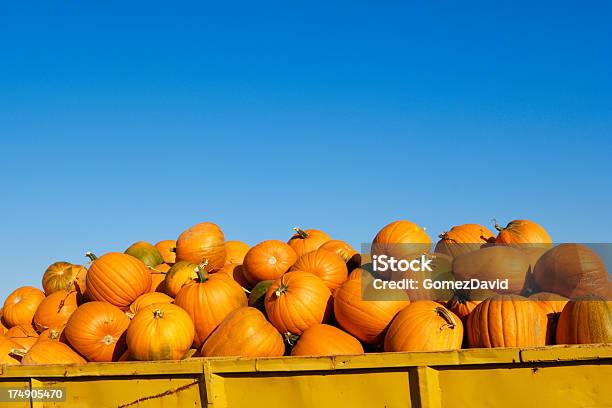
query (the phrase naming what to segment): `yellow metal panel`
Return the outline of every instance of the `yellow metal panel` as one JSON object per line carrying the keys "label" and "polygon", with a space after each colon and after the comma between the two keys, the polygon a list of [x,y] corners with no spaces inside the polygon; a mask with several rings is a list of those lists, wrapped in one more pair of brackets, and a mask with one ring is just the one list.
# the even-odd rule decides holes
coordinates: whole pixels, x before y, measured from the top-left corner
{"label": "yellow metal panel", "polygon": [[302,408],[384,407],[391,408],[411,408],[408,372],[359,372],[340,373],[312,372],[305,374],[263,374],[255,376],[225,374],[217,377],[215,387],[222,387],[215,390],[218,395],[211,399],[211,408],[229,408],[238,407],[261,408],[281,407]]}
{"label": "yellow metal panel", "polygon": [[496,407],[579,408],[612,407],[612,393],[609,388],[612,381],[612,366],[608,364],[604,365],[593,364],[556,366],[550,365],[523,367],[506,367],[484,366],[473,369],[456,369],[440,370],[438,375],[442,399],[442,407],[468,407],[473,408]]}
{"label": "yellow metal panel", "polygon": [[81,379],[73,378],[62,381],[41,381],[42,386],[62,386],[66,388],[66,403],[43,403],[33,406],[33,408],[69,407],[90,408],[127,408],[196,407],[202,407],[200,392],[200,380],[196,378],[151,378],[110,377],[106,378],[85,378]]}

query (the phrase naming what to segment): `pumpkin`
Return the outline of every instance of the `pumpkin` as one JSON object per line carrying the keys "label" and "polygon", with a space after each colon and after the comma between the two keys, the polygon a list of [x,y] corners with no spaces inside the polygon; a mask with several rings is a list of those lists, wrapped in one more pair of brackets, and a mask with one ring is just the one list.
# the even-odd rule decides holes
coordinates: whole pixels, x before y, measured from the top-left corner
{"label": "pumpkin", "polygon": [[155,244],[156,249],[157,248],[163,259],[163,262],[170,265],[174,264],[176,261],[176,255],[175,251],[176,245],[176,240],[162,240]]}
{"label": "pumpkin", "polygon": [[19,325],[11,327],[4,335],[9,338],[19,345],[21,349],[29,350],[37,341],[39,336],[30,323],[29,325]]}
{"label": "pumpkin", "polygon": [[326,242],[332,240],[327,234],[322,231],[314,229],[309,229],[303,230],[297,227],[294,227],[295,234],[291,237],[287,243],[295,252],[297,257],[299,257],[309,252],[316,250]]}
{"label": "pumpkin", "polygon": [[556,331],[556,344],[580,344],[603,343],[612,343],[612,302],[604,299],[593,296],[587,296],[581,298],[569,301],[563,309],[558,320]]}
{"label": "pumpkin", "polygon": [[110,252],[97,259],[92,253],[87,254],[93,259],[87,275],[87,288],[86,295],[90,300],[103,301],[107,302],[124,310],[139,296],[149,291],[152,284],[151,274],[143,262],[132,256],[126,254]]}
{"label": "pumpkin", "polygon": [[545,321],[544,312],[538,306],[519,295],[498,295],[485,300],[475,307],[468,317],[467,322],[467,339],[470,347],[520,347],[541,346],[545,345],[546,327],[542,326],[541,322]]}
{"label": "pumpkin", "polygon": [[535,267],[534,278],[536,285],[544,291],[557,293],[569,298],[575,298],[591,294],[605,297],[609,283],[609,279],[605,264],[595,251],[583,244],[561,244],[551,249],[541,256]]}
{"label": "pumpkin", "polygon": [[322,249],[317,249],[301,256],[289,270],[300,270],[311,273],[319,277],[327,286],[332,292],[342,284],[348,278],[348,270],[345,261],[338,255],[334,252]]}
{"label": "pumpkin", "polygon": [[24,355],[21,361],[21,365],[33,365],[60,364],[64,365],[71,364],[83,364],[87,361],[65,344],[60,342],[49,341],[37,343]]}
{"label": "pumpkin", "polygon": [[234,240],[230,240],[225,242],[226,248],[226,264],[242,264],[244,260],[245,254],[249,251],[250,247],[249,245],[243,242]]}
{"label": "pumpkin", "polygon": [[291,356],[317,356],[348,355],[363,354],[364,350],[361,344],[356,338],[345,332],[335,327],[325,324],[315,324],[304,331],[291,351]]}
{"label": "pumpkin", "polygon": [[461,293],[456,293],[448,302],[446,306],[449,310],[459,317],[464,324],[466,323],[468,317],[477,305],[481,303],[481,300],[473,300]]}
{"label": "pumpkin", "polygon": [[242,287],[246,289],[253,287],[246,279],[244,272],[244,268],[242,264],[231,263],[224,265],[224,267],[214,272],[217,273],[224,273],[231,277],[237,283]]}
{"label": "pumpkin", "polygon": [[[367,271],[363,270],[359,279],[348,280],[334,292],[334,311],[335,317],[340,327],[360,340],[365,343],[374,344],[382,342],[385,331],[397,313],[410,303],[405,292],[401,291],[397,292],[374,290],[371,285],[363,285],[366,292],[362,294],[362,280],[370,283],[373,279]],[[367,293],[368,289],[375,292]]]}
{"label": "pumpkin", "polygon": [[138,311],[151,304],[160,303],[173,303],[174,299],[164,293],[156,292],[152,292],[150,293],[146,293],[138,297],[130,306],[127,313],[128,317],[133,317]]}
{"label": "pumpkin", "polygon": [[225,264],[226,256],[226,251],[223,232],[216,224],[208,222],[204,222],[193,226],[184,231],[179,237],[176,242],[176,261],[189,261],[196,264],[201,264],[206,262],[205,269],[208,272],[220,268]]}
{"label": "pumpkin", "polygon": [[165,263],[160,264],[154,267],[149,267],[151,275],[152,282],[150,287],[149,292],[165,292],[165,280],[167,272],[170,270],[170,265]]}
{"label": "pumpkin", "polygon": [[264,302],[268,319],[280,333],[301,334],[304,330],[313,325],[324,322],[329,318],[331,310],[331,292],[322,280],[317,276],[311,273],[303,271],[291,271],[274,281],[266,293]]}
{"label": "pumpkin", "polygon": [[275,328],[270,324],[259,310],[251,307],[241,307],[230,313],[204,343],[201,349],[201,356],[206,357],[235,356],[246,357],[277,357],[284,355],[285,349],[282,337]]}
{"label": "pumpkin", "polygon": [[266,280],[258,283],[251,291],[248,297],[248,306],[253,307],[261,311],[265,314],[265,296],[267,292],[270,287],[274,282],[274,280]]}
{"label": "pumpkin", "polygon": [[426,262],[431,261],[428,267],[432,270],[414,271],[403,272],[401,271],[391,272],[391,280],[398,281],[407,278],[412,279],[418,283],[414,288],[405,289],[411,301],[420,300],[432,300],[438,302],[447,302],[453,295],[453,290],[442,287],[438,289],[428,288],[424,285],[424,280],[430,279],[434,285],[438,282],[449,282],[454,280],[454,276],[452,272],[452,265],[453,259],[451,256],[441,253],[429,253],[424,255]]}
{"label": "pumpkin", "polygon": [[4,319],[2,316],[2,308],[0,308],[0,334],[5,334],[9,327],[8,326],[4,321]]}
{"label": "pumpkin", "polygon": [[[416,224],[406,220],[400,220],[391,223],[382,228],[375,237],[372,243],[371,250],[372,256],[378,256],[385,255],[399,259],[411,259],[424,253],[428,253],[431,248],[431,240],[427,233]],[[382,274],[385,278],[390,276],[390,272],[386,272]]]}
{"label": "pumpkin", "polygon": [[31,325],[33,317],[39,305],[45,297],[45,294],[39,289],[29,286],[21,287],[12,292],[6,299],[2,308],[3,314],[3,319],[9,326],[24,325]]}
{"label": "pumpkin", "polygon": [[125,350],[125,333],[131,320],[117,307],[105,302],[93,301],[82,305],[74,312],[68,321],[64,332],[68,341],[76,350],[90,361],[101,362],[117,361]]}
{"label": "pumpkin", "polygon": [[164,262],[162,255],[156,247],[149,243],[144,241],[140,241],[133,244],[126,249],[125,253],[134,257],[140,260],[147,266],[152,267],[160,264]]}
{"label": "pumpkin", "polygon": [[14,350],[20,349],[20,345],[4,335],[0,335],[0,365],[17,365],[21,362],[12,354]]}
{"label": "pumpkin", "polygon": [[496,238],[491,231],[482,225],[476,224],[462,224],[464,225],[454,226],[449,230],[438,236],[440,239],[436,245],[434,252],[443,253],[453,257],[480,249],[483,244],[490,242]]}
{"label": "pumpkin", "polygon": [[413,302],[399,312],[393,320],[386,334],[384,341],[384,350],[393,352],[404,351],[436,351],[457,350],[461,348],[463,337],[463,326],[461,320],[449,310],[434,301],[423,300],[421,301]]}
{"label": "pumpkin", "polygon": [[347,243],[343,241],[339,240],[331,240],[322,244],[318,249],[323,249],[328,250],[334,252],[342,258],[346,264],[349,271],[351,271],[361,265],[361,255],[352,247]]}
{"label": "pumpkin", "polygon": [[65,336],[65,326],[61,326],[63,327],[53,328],[47,329],[40,333],[39,337],[37,338],[37,342],[52,341],[60,341],[64,343],[69,343]]}
{"label": "pumpkin", "polygon": [[197,278],[197,273],[198,269],[202,269],[204,268],[188,261],[180,261],[175,263],[166,274],[163,286],[164,286],[165,293],[172,297],[175,297],[183,286],[193,283]]}
{"label": "pumpkin", "polygon": [[57,291],[70,290],[74,289],[81,294],[85,293],[86,285],[86,277],[87,271],[82,265],[76,265],[65,262],[55,262],[49,266],[43,274],[42,285],[44,292],[48,295]]}
{"label": "pumpkin", "polygon": [[127,331],[127,339],[128,349],[131,357],[141,361],[160,360],[180,360],[190,348],[194,340],[195,330],[193,322],[185,310],[175,305],[167,303],[154,303],[146,306],[138,311],[132,320]]}
{"label": "pumpkin", "polygon": [[197,273],[198,279],[193,284],[189,284],[180,289],[175,299],[175,304],[183,308],[190,316],[195,326],[194,344],[199,347],[228,314],[238,308],[247,305],[247,298],[243,289],[229,275],[222,273],[208,274],[198,269]]}
{"label": "pumpkin", "polygon": [[[452,268],[456,280],[465,280],[476,279],[488,281],[494,281],[497,279],[508,279],[508,289],[496,289],[497,293],[520,294],[526,286],[528,275],[530,268],[529,260],[525,253],[517,248],[506,246],[491,246],[457,256],[453,261]],[[477,298],[476,294],[472,297]]]}
{"label": "pumpkin", "polygon": [[541,292],[532,295],[527,298],[531,301],[535,301],[536,305],[541,307],[546,317],[546,344],[549,345],[555,344],[555,336],[558,320],[561,312],[569,299],[555,293]]}
{"label": "pumpkin", "polygon": [[34,325],[39,332],[52,328],[58,328],[64,326],[72,314],[78,307],[77,300],[77,293],[74,291],[69,292],[63,291],[58,291],[51,294],[42,301],[33,317]]}
{"label": "pumpkin", "polygon": [[552,240],[547,232],[543,227],[536,223],[528,220],[513,220],[504,228],[497,224],[495,226],[499,233],[495,240],[496,243],[501,244],[512,244],[527,245],[527,246],[535,244],[551,244]]}
{"label": "pumpkin", "polygon": [[297,259],[297,254],[289,245],[277,240],[267,240],[256,245],[249,250],[244,259],[244,276],[252,286],[263,280],[275,280],[287,272]]}

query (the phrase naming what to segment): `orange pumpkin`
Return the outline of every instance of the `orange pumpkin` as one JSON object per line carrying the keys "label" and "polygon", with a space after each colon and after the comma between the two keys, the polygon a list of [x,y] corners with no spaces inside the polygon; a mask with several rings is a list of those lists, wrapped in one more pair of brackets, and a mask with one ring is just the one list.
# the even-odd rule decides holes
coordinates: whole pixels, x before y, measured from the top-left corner
{"label": "orange pumpkin", "polygon": [[144,241],[140,241],[133,244],[128,248],[126,249],[125,253],[129,255],[133,256],[140,260],[147,266],[152,267],[160,264],[164,262],[162,255],[156,247],[149,243]]}
{"label": "orange pumpkin", "polygon": [[127,313],[128,317],[132,317],[139,311],[145,307],[152,304],[159,303],[173,303],[174,299],[164,293],[156,292],[152,292],[150,293],[146,293],[138,297],[130,306]]}
{"label": "orange pumpkin", "polygon": [[244,260],[245,255],[250,250],[250,246],[244,242],[232,240],[234,241],[226,241],[226,264],[242,264]]}
{"label": "orange pumpkin", "polygon": [[439,236],[440,240],[436,245],[434,252],[443,253],[453,257],[479,249],[482,245],[495,239],[495,237],[491,231],[482,225],[476,224],[465,224],[457,226],[453,226],[450,231],[445,232]]}
{"label": "orange pumpkin", "polygon": [[175,297],[183,286],[193,283],[198,278],[197,271],[204,268],[191,262],[185,261],[180,261],[175,263],[166,274],[163,286],[164,286],[165,293],[172,297]]}
{"label": "orange pumpkin", "polygon": [[39,332],[52,328],[59,328],[64,326],[72,314],[78,307],[77,298],[77,293],[74,291],[69,292],[65,291],[58,291],[51,294],[41,302],[33,318],[34,324],[36,328]]}
{"label": "orange pumpkin", "polygon": [[4,319],[2,316],[2,308],[0,308],[0,334],[5,334],[9,327],[8,326],[4,321]]}
{"label": "orange pumpkin", "polygon": [[268,240],[260,243],[251,248],[246,255],[244,261],[244,275],[248,282],[253,286],[259,282],[265,280],[273,280],[278,278],[288,271],[297,259],[296,252],[289,245],[277,240]]}
{"label": "orange pumpkin", "polygon": [[[399,259],[411,259],[424,253],[428,253],[431,248],[431,239],[425,231],[416,224],[406,220],[400,220],[391,223],[382,228],[375,237],[372,243],[371,250],[372,256],[378,256],[385,255]],[[386,272],[382,274],[385,278],[390,276],[390,272]]]}
{"label": "orange pumpkin", "polygon": [[87,271],[82,265],[76,265],[65,262],[56,262],[49,266],[44,273],[42,280],[42,286],[46,294],[49,295],[54,292],[59,291],[76,289],[79,294],[83,294],[86,289],[86,277]]}
{"label": "orange pumpkin", "polygon": [[275,357],[284,355],[285,348],[282,337],[274,327],[265,318],[259,310],[249,307],[242,307],[231,312],[208,338],[201,349],[201,356],[206,357],[235,356],[255,358],[259,357]]}
{"label": "orange pumpkin", "polygon": [[470,313],[474,310],[477,305],[481,303],[481,300],[474,300],[467,297],[459,293],[457,293],[450,299],[446,306],[452,312],[461,319],[461,321],[465,324]]}
{"label": "orange pumpkin", "polygon": [[163,240],[155,244],[155,246],[158,250],[163,258],[163,262],[170,265],[174,264],[176,261],[176,255],[175,251],[176,245],[176,240]]}
{"label": "orange pumpkin", "polygon": [[83,364],[87,361],[84,359],[68,346],[65,343],[50,341],[48,342],[42,342],[34,344],[31,348],[23,357],[21,361],[21,365],[33,365],[60,364],[64,365],[71,364]]}
{"label": "orange pumpkin", "polygon": [[291,351],[291,356],[319,356],[346,355],[363,354],[364,352],[362,345],[356,338],[345,332],[335,327],[325,324],[317,324],[310,327],[304,331]]}
{"label": "orange pumpkin", "polygon": [[563,309],[558,320],[556,331],[556,344],[580,344],[603,343],[612,343],[612,301],[604,300],[605,299],[592,296],[589,296],[578,299],[569,301]]}
{"label": "orange pumpkin", "polygon": [[151,275],[152,283],[149,292],[165,292],[165,287],[164,285],[167,272],[170,270],[170,265],[165,263],[160,264],[154,267],[149,267]]}
{"label": "orange pumpkin", "polygon": [[485,280],[508,279],[508,289],[497,289],[497,293],[507,293],[520,294],[526,286],[530,269],[529,259],[524,252],[516,248],[508,246],[490,246],[460,255],[453,259],[452,267],[453,273],[456,279],[461,281],[473,279]]}
{"label": "orange pumpkin", "polygon": [[302,255],[291,268],[290,270],[300,270],[311,273],[319,277],[328,287],[332,292],[342,284],[348,278],[348,272],[346,264],[342,258],[334,252],[323,249],[318,249]]}
{"label": "orange pumpkin", "polygon": [[80,306],[72,315],[68,321],[65,330],[65,336],[73,347],[90,361],[101,362],[116,361],[126,349],[125,336],[130,320],[120,309],[106,302],[94,301]]}
{"label": "orange pumpkin", "polygon": [[11,327],[4,335],[9,338],[19,345],[22,349],[29,350],[37,341],[39,336],[32,326],[33,325],[27,324],[29,325],[19,325]]}
{"label": "orange pumpkin", "polygon": [[330,317],[331,307],[331,294],[328,288],[322,280],[314,274],[303,271],[293,271],[287,273],[273,283],[266,293],[264,302],[268,318],[273,325],[282,333],[300,334],[310,326],[326,321]]}
{"label": "orange pumpkin", "polygon": [[39,289],[29,286],[25,286],[17,289],[8,296],[3,306],[3,319],[9,326],[24,325],[31,325],[33,317],[39,305],[45,297],[45,294]]}
{"label": "orange pumpkin", "polygon": [[331,240],[322,244],[318,249],[323,249],[328,250],[334,252],[342,258],[346,264],[349,272],[361,265],[361,255],[352,247],[347,243],[343,241],[339,240]]}
{"label": "orange pumpkin", "polygon": [[224,273],[233,278],[233,280],[237,282],[242,288],[248,289],[253,286],[246,280],[244,273],[244,268],[242,264],[230,263],[218,270],[214,273]]}
{"label": "orange pumpkin", "polygon": [[605,264],[595,251],[584,245],[578,244],[561,244],[551,249],[542,255],[535,266],[534,275],[535,283],[544,291],[556,293],[569,298],[575,298],[588,295],[599,295],[605,297],[610,282]]}
{"label": "orange pumpkin", "polygon": [[180,360],[190,348],[193,342],[195,333],[194,325],[188,314],[181,308],[175,305],[167,303],[154,303],[146,306],[137,312],[127,330],[127,341],[129,353],[131,357],[141,361],[160,360]]}
{"label": "orange pumpkin", "polygon": [[309,252],[316,250],[326,242],[332,240],[327,234],[320,230],[312,229],[303,230],[297,227],[294,227],[295,234],[291,237],[287,243],[295,251],[297,258]]}
{"label": "orange pumpkin", "polygon": [[19,359],[15,358],[13,352],[16,350],[20,349],[20,345],[4,335],[0,335],[0,365],[16,365],[20,364]]}
{"label": "orange pumpkin", "polygon": [[65,336],[64,329],[65,331],[65,326],[61,326],[63,327],[53,328],[47,329],[40,333],[39,338],[38,336],[37,342],[52,341],[59,341],[65,343],[69,343]]}
{"label": "orange pumpkin", "polygon": [[542,308],[547,319],[546,324],[546,344],[549,345],[555,344],[555,336],[558,320],[561,312],[569,299],[555,293],[541,292],[529,296],[529,301],[535,301],[536,304]]}
{"label": "orange pumpkin", "polygon": [[457,350],[461,348],[463,336],[463,326],[461,320],[449,310],[434,301],[423,300],[412,303],[398,313],[390,325],[384,340],[384,350],[393,352],[402,351],[436,351]]}
{"label": "orange pumpkin", "polygon": [[132,256],[125,254],[111,252],[97,258],[91,253],[87,254],[93,259],[87,275],[87,288],[86,295],[91,300],[105,301],[124,310],[139,296],[149,291],[152,284],[151,273],[142,261]]}
{"label": "orange pumpkin", "polygon": [[183,308],[190,316],[195,326],[194,344],[199,347],[228,314],[240,307],[247,305],[247,298],[243,289],[229,275],[222,273],[207,274],[203,271],[198,270],[198,280],[181,288],[175,299],[175,304]]}
{"label": "orange pumpkin", "polygon": [[546,329],[542,324],[546,319],[541,308],[520,295],[498,295],[482,301],[472,312],[467,319],[467,339],[470,347],[518,347],[541,346],[545,345]]}
{"label": "orange pumpkin", "polygon": [[176,242],[176,261],[189,261],[196,264],[200,264],[205,263],[205,271],[210,271],[221,268],[225,264],[226,254],[225,242],[223,232],[216,224],[208,222],[204,222],[193,226],[184,231],[179,237]]}
{"label": "orange pumpkin", "polygon": [[405,293],[403,299],[397,299],[395,292],[390,299],[380,298],[387,295],[387,291],[382,291],[378,294],[373,295],[374,300],[369,300],[368,296],[362,297],[362,281],[366,279],[371,280],[370,274],[363,270],[360,279],[354,279],[348,280],[334,292],[334,315],[341,328],[365,343],[374,344],[382,342],[385,331],[397,313],[410,303]]}
{"label": "orange pumpkin", "polygon": [[522,245],[543,244],[551,244],[552,240],[547,232],[543,227],[536,223],[528,220],[513,220],[504,228],[497,224],[495,226],[499,233],[495,240],[496,243],[503,244],[517,244]]}

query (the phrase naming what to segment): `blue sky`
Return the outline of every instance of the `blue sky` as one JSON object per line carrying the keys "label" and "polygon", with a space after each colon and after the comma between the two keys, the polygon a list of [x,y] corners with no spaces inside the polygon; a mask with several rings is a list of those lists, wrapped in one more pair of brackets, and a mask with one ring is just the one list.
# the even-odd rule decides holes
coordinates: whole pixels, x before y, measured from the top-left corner
{"label": "blue sky", "polygon": [[504,223],[515,218],[533,219],[548,228],[555,241],[602,242],[610,241],[612,92],[612,9],[603,2],[574,5],[565,2],[493,3],[324,2],[272,3],[232,2],[225,4],[95,1],[91,2],[13,2],[0,6],[0,185],[5,193],[0,201],[0,252],[4,280],[0,297],[19,285],[39,285],[45,266],[59,259],[82,263],[87,249],[99,253],[124,249],[135,241],[175,238],[186,227],[204,220],[218,222],[229,239],[240,239],[252,244],[270,238],[287,239],[294,225],[321,229],[356,246],[370,241],[380,227],[396,219],[408,219],[426,227],[433,237],[456,223],[476,222],[491,226],[492,217]]}

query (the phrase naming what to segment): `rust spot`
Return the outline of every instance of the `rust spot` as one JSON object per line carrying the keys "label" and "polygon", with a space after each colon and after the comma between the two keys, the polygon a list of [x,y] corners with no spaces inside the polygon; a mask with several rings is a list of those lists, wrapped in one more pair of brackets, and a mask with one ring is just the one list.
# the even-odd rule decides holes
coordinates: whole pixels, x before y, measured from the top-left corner
{"label": "rust spot", "polygon": [[195,380],[194,382],[190,383],[174,389],[168,390],[159,394],[149,396],[140,398],[132,402],[118,406],[118,408],[124,408],[140,404],[142,402],[154,399],[160,398],[180,392],[193,386],[199,384],[199,380]]}

